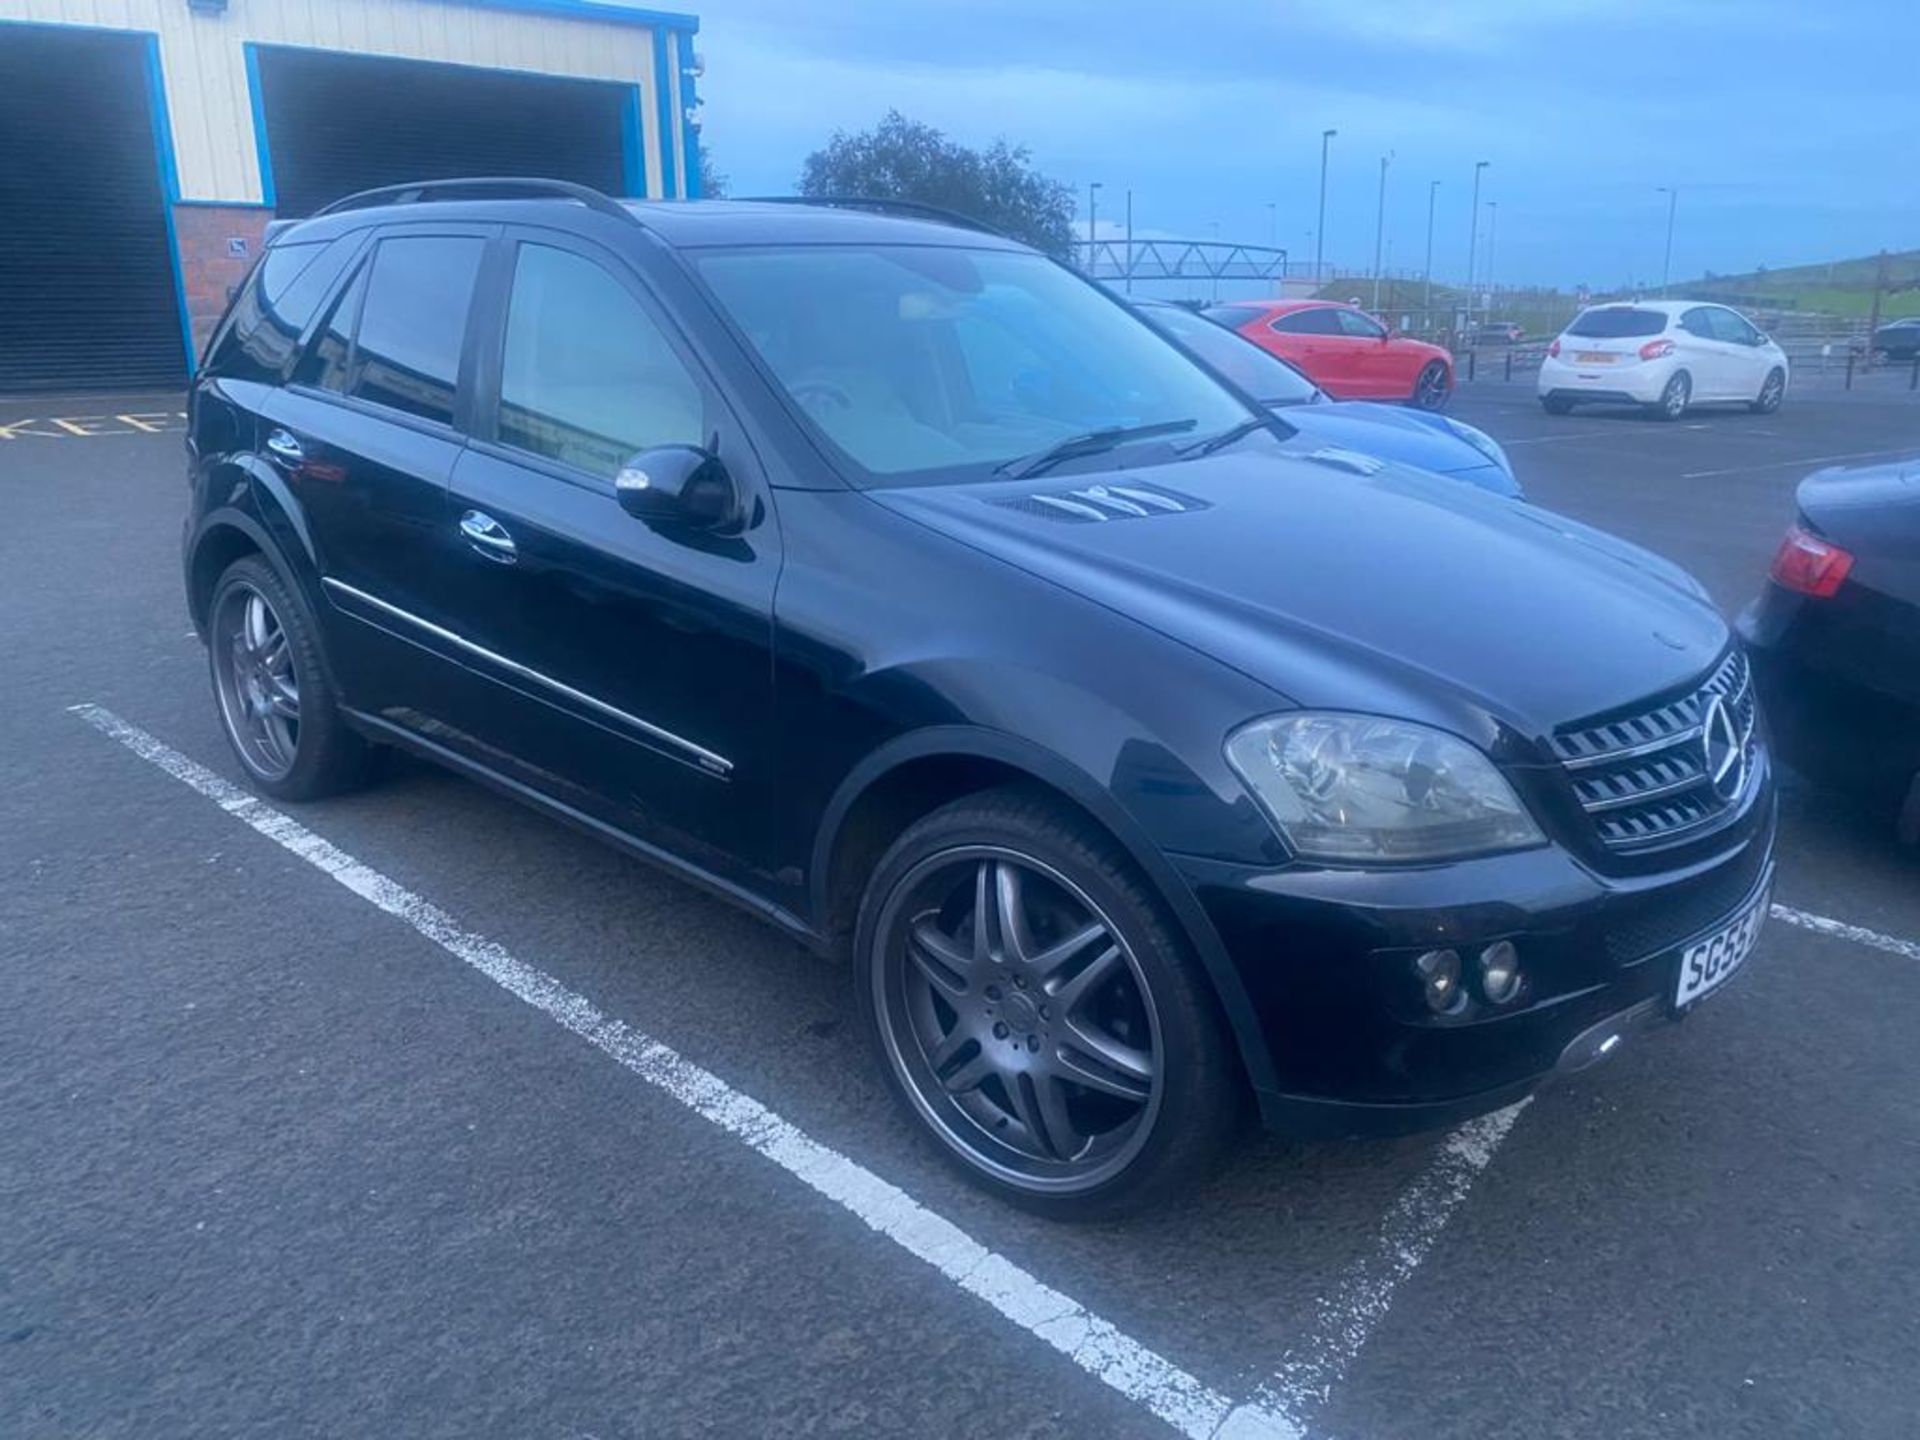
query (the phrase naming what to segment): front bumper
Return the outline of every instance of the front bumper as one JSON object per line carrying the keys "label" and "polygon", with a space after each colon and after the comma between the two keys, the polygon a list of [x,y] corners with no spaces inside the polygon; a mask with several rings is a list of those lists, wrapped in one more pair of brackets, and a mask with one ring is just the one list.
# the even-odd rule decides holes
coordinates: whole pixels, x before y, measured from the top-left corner
{"label": "front bumper", "polygon": [[[1580,1068],[1614,1049],[1604,1041],[1669,1017],[1681,950],[1739,915],[1771,881],[1775,800],[1769,780],[1746,821],[1690,862],[1656,874],[1604,877],[1559,846],[1415,870],[1254,869],[1188,857],[1177,862],[1207,912],[1249,996],[1276,1080],[1257,1095],[1268,1126],[1298,1136],[1380,1135],[1450,1124],[1513,1102],[1556,1073]],[[1436,1016],[1428,1010],[1413,977],[1412,958],[1435,947],[1458,950],[1470,977],[1474,955],[1499,938],[1516,944],[1527,979],[1519,998],[1501,1007],[1476,997],[1460,1016]]]}
{"label": "front bumper", "polygon": [[1652,404],[1658,401],[1672,371],[1672,364],[1660,361],[1598,366],[1582,366],[1549,356],[1542,363],[1537,383],[1537,394],[1543,398],[1560,398],[1598,403]]}

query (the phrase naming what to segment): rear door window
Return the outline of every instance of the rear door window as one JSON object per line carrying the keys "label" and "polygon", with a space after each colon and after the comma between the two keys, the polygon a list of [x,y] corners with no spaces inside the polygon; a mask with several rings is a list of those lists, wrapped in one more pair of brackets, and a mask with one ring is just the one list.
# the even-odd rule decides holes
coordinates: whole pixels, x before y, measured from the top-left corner
{"label": "rear door window", "polygon": [[1259,320],[1267,313],[1261,307],[1237,305],[1217,305],[1207,307],[1201,312],[1209,319],[1236,329]]}
{"label": "rear door window", "polygon": [[373,259],[353,348],[348,393],[369,402],[440,423],[452,424],[456,386],[469,313],[485,244],[478,236],[391,236],[381,241]]}
{"label": "rear door window", "polygon": [[1284,314],[1274,321],[1271,328],[1278,333],[1329,335],[1341,335],[1345,333],[1339,318],[1340,312],[1330,308],[1315,308]]}
{"label": "rear door window", "polygon": [[1664,333],[1668,319],[1666,312],[1630,307],[1608,307],[1586,311],[1576,318],[1567,333],[1576,336],[1598,339],[1651,337]]}

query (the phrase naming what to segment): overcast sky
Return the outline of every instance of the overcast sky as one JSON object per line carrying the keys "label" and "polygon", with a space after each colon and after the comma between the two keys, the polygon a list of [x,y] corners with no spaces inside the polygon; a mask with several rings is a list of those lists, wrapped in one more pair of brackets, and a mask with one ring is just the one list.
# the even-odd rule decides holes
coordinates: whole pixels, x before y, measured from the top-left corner
{"label": "overcast sky", "polygon": [[1662,184],[1679,187],[1674,277],[1816,261],[1920,245],[1920,0],[1184,0],[692,0],[702,23],[706,138],[737,194],[790,193],[804,157],[838,128],[863,129],[894,107],[973,145],[1001,136],[1030,148],[1040,169],[1078,187],[1099,179],[1103,223],[1133,188],[1137,231],[1281,243],[1297,256],[1311,256],[1322,129],[1337,128],[1328,183],[1327,257],[1358,268],[1372,264],[1380,157],[1392,151],[1385,219],[1389,266],[1418,270],[1424,257],[1429,180],[1439,179],[1434,268],[1442,278],[1464,273],[1474,160],[1488,159],[1481,200],[1498,202],[1495,279],[1603,286],[1658,277],[1666,215]]}

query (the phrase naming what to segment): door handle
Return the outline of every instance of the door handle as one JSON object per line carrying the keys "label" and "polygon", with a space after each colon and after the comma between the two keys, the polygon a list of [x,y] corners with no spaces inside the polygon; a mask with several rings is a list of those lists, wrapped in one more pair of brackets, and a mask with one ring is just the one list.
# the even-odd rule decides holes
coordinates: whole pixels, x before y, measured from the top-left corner
{"label": "door handle", "polygon": [[468,510],[459,519],[459,530],[475,552],[496,563],[513,564],[517,558],[517,546],[509,533],[492,517],[476,510]]}
{"label": "door handle", "polygon": [[275,463],[290,469],[296,469],[304,463],[305,458],[304,449],[300,441],[285,429],[275,428],[269,432],[265,444],[270,457]]}

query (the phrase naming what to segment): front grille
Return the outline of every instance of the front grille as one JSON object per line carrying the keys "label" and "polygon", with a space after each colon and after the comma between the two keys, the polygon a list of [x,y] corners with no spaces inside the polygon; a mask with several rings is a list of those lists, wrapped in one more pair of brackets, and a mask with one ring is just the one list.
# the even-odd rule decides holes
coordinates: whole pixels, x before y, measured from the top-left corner
{"label": "front grille", "polygon": [[[1756,708],[1747,658],[1736,648],[1691,692],[1644,709],[1566,728],[1553,737],[1552,747],[1603,845],[1623,851],[1660,846],[1709,828],[1739,802],[1754,769]],[[1724,795],[1709,772],[1710,741],[1716,759],[1723,759],[1724,731],[1710,736],[1708,723],[1716,697],[1726,713],[1739,759],[1730,774],[1739,778],[1739,787]]]}
{"label": "front grille", "polygon": [[1620,902],[1609,912],[1604,939],[1607,958],[1616,965],[1629,964],[1669,950],[1732,915],[1758,881],[1769,852],[1765,846],[1749,845],[1737,858],[1696,879],[1663,888],[1645,896]]}

